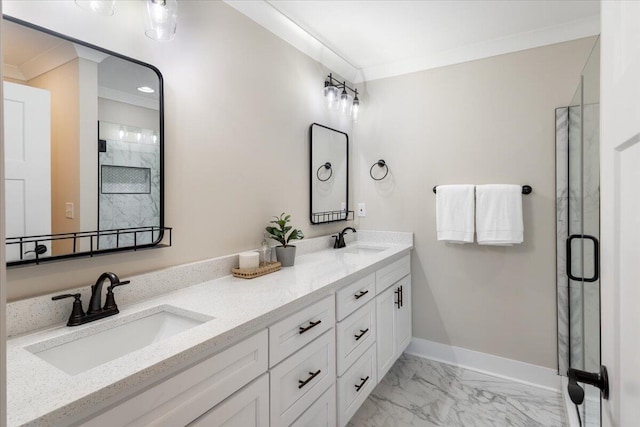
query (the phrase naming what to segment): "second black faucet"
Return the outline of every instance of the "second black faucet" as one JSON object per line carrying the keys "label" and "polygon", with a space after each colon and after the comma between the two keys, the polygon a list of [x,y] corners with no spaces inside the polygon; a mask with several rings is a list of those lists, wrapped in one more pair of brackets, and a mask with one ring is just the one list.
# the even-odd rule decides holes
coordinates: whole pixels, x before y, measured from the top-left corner
{"label": "second black faucet", "polygon": [[356,232],[355,228],[351,227],[347,227],[337,234],[331,237],[335,237],[334,248],[337,249],[346,247],[346,244],[344,240],[344,235],[346,232],[350,230],[355,233]]}

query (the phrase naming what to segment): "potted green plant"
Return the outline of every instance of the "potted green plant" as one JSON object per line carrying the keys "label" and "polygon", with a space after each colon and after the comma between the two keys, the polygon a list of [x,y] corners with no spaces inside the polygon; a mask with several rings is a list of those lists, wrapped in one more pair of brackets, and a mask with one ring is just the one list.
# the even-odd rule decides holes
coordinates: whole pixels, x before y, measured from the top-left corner
{"label": "potted green plant", "polygon": [[287,225],[290,221],[291,215],[285,214],[284,212],[279,216],[274,216],[274,220],[270,221],[270,224],[276,224],[273,226],[267,226],[265,230],[266,230],[270,238],[279,242],[281,245],[275,247],[277,260],[281,263],[283,267],[294,266],[296,247],[288,243],[293,240],[299,240],[304,238],[303,232],[297,229],[292,229],[292,226]]}

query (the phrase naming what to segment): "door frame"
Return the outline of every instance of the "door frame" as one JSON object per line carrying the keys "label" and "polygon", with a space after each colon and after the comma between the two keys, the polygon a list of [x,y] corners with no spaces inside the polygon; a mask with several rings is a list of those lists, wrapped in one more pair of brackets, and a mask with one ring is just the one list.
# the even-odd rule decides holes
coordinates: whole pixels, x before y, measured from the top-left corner
{"label": "door frame", "polygon": [[[0,427],[6,427],[7,418],[6,393],[6,288],[7,284],[6,277],[5,248],[5,244],[0,244],[0,414],[6,414],[0,418]],[[4,138],[3,115],[3,103],[0,103],[0,242],[4,242],[6,238],[4,220],[5,215],[4,186]],[[4,99],[2,92],[2,84],[0,84],[0,99]],[[0,17],[2,14],[2,1],[0,0]],[[0,19],[0,35],[2,32],[2,19]],[[0,66],[0,82],[2,82],[2,70]],[[0,59],[2,57],[0,48]]]}

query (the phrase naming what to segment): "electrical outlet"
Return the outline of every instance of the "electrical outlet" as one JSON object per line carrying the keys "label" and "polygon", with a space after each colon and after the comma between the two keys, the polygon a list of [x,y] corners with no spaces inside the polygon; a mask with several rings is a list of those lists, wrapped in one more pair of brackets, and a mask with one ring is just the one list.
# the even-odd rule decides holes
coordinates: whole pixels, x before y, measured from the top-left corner
{"label": "electrical outlet", "polygon": [[74,203],[70,202],[66,202],[65,205],[65,217],[68,219],[74,219]]}
{"label": "electrical outlet", "polygon": [[366,207],[365,203],[358,203],[357,207],[359,217],[366,217]]}

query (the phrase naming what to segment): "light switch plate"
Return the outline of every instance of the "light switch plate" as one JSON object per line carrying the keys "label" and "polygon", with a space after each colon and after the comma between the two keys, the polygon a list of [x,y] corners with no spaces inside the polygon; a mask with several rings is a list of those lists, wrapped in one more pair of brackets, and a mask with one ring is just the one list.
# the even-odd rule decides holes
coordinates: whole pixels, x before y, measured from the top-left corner
{"label": "light switch plate", "polygon": [[68,219],[74,219],[74,204],[71,202],[66,202],[65,205],[65,217]]}
{"label": "light switch plate", "polygon": [[366,207],[365,203],[358,203],[357,207],[359,217],[365,217],[366,215]]}

